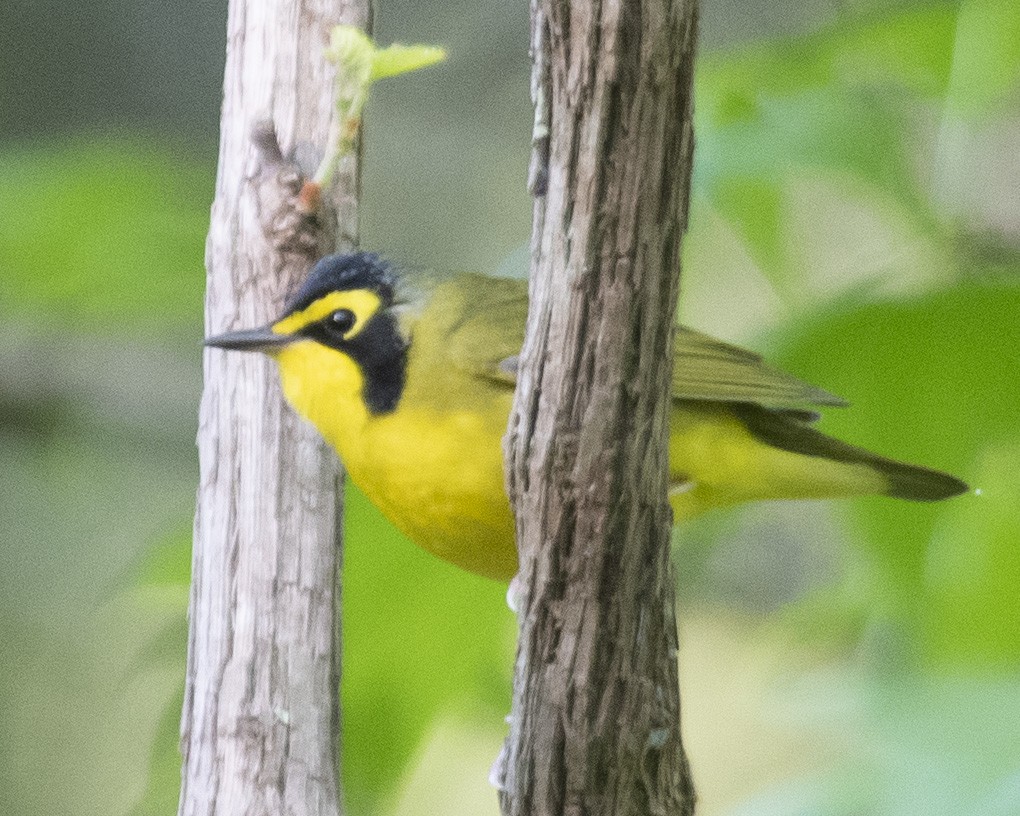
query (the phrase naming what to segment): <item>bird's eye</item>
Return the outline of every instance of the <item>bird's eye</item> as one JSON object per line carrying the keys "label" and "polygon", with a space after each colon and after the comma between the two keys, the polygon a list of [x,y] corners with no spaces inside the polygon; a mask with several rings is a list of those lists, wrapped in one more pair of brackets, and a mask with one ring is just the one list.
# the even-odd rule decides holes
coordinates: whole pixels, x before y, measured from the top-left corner
{"label": "bird's eye", "polygon": [[326,328],[332,333],[343,337],[353,328],[356,322],[356,316],[350,309],[338,309],[330,314],[325,321]]}

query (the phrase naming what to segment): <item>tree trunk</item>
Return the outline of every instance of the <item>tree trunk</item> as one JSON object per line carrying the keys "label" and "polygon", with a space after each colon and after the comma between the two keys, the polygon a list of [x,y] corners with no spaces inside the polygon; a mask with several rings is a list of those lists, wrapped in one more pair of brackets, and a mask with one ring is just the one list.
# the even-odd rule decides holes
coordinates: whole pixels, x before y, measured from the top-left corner
{"label": "tree trunk", "polygon": [[[338,773],[340,644],[339,591],[343,476],[334,453],[283,404],[274,365],[263,357],[211,351],[205,353],[205,382],[199,426],[200,480],[195,526],[187,681],[181,731],[183,761],[180,816],[337,815],[341,810]],[[315,215],[302,214],[294,205],[301,175],[280,155],[274,131],[287,152],[325,145],[332,117],[332,66],[321,56],[331,27],[339,23],[369,25],[369,0],[230,0],[218,175],[207,252],[206,328],[210,333],[262,325],[276,316],[284,299],[320,255],[357,243],[358,161],[348,160]]]}
{"label": "tree trunk", "polygon": [[668,502],[668,425],[681,235],[685,230],[693,145],[691,89],[695,32],[695,0],[533,0],[532,17],[536,125],[532,183],[535,196],[530,316],[507,445],[508,484],[516,516],[521,571],[515,583],[520,626],[510,733],[502,758],[502,805],[507,816],[690,814],[694,806],[693,788],[681,741],[673,578],[669,558],[671,514]]}

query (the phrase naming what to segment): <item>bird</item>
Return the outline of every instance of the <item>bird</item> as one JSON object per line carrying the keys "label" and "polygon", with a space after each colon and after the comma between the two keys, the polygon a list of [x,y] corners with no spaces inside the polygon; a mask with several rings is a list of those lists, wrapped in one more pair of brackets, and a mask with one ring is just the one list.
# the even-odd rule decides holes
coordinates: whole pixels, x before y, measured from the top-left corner
{"label": "bird", "polygon": [[[295,411],[313,425],[338,454],[353,482],[407,538],[431,553],[476,574],[503,581],[513,578],[518,567],[513,516],[505,488],[502,441],[509,417],[528,308],[527,280],[471,273],[441,274],[398,268],[375,253],[356,251],[318,259],[276,320],[263,327],[220,334],[205,339],[206,347],[266,354],[277,362],[283,394]],[[917,501],[936,501],[964,493],[968,485],[950,474],[890,459],[823,434],[812,426],[821,407],[847,405],[842,399],[772,367],[757,354],[679,325],[676,336],[669,438],[670,500],[676,524],[718,507],[762,499],[833,498],[877,494]]]}

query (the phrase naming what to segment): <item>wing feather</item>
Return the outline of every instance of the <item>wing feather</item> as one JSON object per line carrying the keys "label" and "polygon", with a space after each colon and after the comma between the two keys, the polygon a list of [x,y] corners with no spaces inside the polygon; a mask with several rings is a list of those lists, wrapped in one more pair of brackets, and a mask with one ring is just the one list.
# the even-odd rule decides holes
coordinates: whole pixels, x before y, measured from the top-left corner
{"label": "wing feather", "polygon": [[754,403],[770,409],[788,411],[804,421],[810,421],[815,415],[807,409],[811,406],[847,406],[846,400],[770,366],[757,354],[685,327],[679,327],[673,378],[673,395],[675,399],[739,403]]}
{"label": "wing feather", "polygon": [[[674,399],[732,403],[751,403],[782,412],[801,422],[811,422],[818,416],[811,408],[819,406],[847,406],[843,399],[768,365],[760,355],[682,326],[678,330],[672,386]],[[462,303],[446,332],[447,357],[460,369],[495,383],[512,387],[516,383],[517,366],[528,306],[526,284],[518,279],[495,279],[472,275],[461,277],[461,283],[470,293],[470,301]]]}

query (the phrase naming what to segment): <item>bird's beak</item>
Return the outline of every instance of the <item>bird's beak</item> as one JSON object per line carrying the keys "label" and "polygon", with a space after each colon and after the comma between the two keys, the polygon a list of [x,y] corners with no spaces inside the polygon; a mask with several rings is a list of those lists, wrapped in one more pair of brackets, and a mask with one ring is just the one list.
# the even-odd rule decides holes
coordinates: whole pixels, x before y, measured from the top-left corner
{"label": "bird's beak", "polygon": [[252,351],[271,353],[275,350],[290,343],[295,339],[293,335],[275,333],[267,326],[262,328],[224,333],[204,339],[204,346],[231,350]]}

